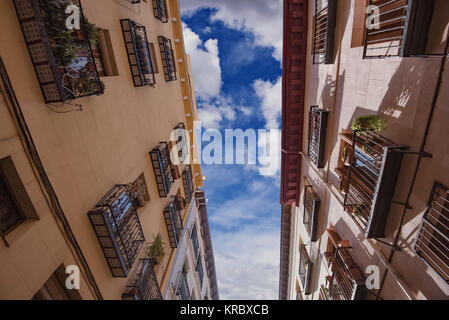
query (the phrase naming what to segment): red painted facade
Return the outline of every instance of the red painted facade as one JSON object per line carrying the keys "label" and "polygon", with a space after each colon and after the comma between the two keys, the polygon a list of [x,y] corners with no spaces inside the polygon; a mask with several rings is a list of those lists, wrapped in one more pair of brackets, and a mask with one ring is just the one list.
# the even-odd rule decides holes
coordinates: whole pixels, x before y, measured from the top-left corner
{"label": "red painted facade", "polygon": [[304,113],[306,63],[307,43],[308,15],[308,0],[284,0],[284,19],[283,42],[283,85],[282,102],[282,151],[281,174],[281,205],[290,205],[294,202],[298,203],[299,199],[299,190],[301,175],[301,159],[300,152],[302,148]]}

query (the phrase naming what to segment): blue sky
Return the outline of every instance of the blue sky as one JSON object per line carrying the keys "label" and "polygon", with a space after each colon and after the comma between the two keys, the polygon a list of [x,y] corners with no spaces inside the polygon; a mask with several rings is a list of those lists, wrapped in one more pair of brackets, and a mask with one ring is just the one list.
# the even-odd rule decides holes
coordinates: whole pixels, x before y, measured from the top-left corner
{"label": "blue sky", "polygon": [[[222,133],[226,129],[280,129],[281,99],[282,1],[238,0],[180,0],[186,49],[191,58],[199,115],[203,127],[217,129]],[[203,165],[203,173],[206,177],[205,188],[208,200],[208,210],[212,236],[220,295],[221,299],[278,299],[280,219],[279,193],[280,183],[279,169],[273,176],[262,176],[257,165]],[[209,142],[202,142],[204,147]]]}

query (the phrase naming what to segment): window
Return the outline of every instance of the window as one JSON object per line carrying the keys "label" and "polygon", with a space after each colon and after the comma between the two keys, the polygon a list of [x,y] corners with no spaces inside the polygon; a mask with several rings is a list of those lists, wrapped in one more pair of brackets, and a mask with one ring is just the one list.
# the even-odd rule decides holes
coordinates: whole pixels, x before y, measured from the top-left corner
{"label": "window", "polygon": [[109,31],[104,29],[98,29],[98,41],[91,41],[91,45],[93,54],[97,68],[98,73],[100,77],[111,76],[118,76],[118,70],[116,64],[115,58],[112,47],[112,43],[110,37]]}
{"label": "window", "polygon": [[165,78],[166,82],[177,80],[176,73],[174,57],[171,40],[162,36],[158,36],[158,40],[160,49]]}
{"label": "window", "polygon": [[301,245],[300,248],[300,259],[299,274],[303,291],[305,295],[308,295],[312,293],[311,284],[311,282],[312,262],[310,259],[305,245]]}
{"label": "window", "polygon": [[65,283],[67,276],[65,272],[66,268],[62,264],[50,277],[44,284],[36,293],[32,298],[32,300],[80,300],[82,299],[77,289],[69,290],[66,288]]}
{"label": "window", "polygon": [[137,179],[128,185],[131,196],[134,200],[136,207],[143,207],[145,204],[145,202],[150,201],[150,198],[145,178],[144,173],[141,173]]}
{"label": "window", "polygon": [[317,234],[318,216],[321,202],[319,198],[314,191],[312,186],[309,182],[307,178],[304,178],[304,210],[303,223],[309,235],[311,241],[313,242],[317,241]]}
{"label": "window", "polygon": [[181,215],[179,207],[178,197],[173,197],[173,198],[164,209],[163,215],[166,225],[167,231],[169,238],[171,248],[177,248],[179,242],[180,242],[183,230],[183,224]]}
{"label": "window", "polygon": [[37,214],[22,183],[13,163],[11,157],[0,159],[0,234],[5,235],[14,230],[15,228],[28,219],[38,219]]}
{"label": "window", "polygon": [[312,51],[314,64],[319,64],[323,63],[328,64],[333,64],[334,31],[336,22],[336,14],[337,0],[315,0],[315,14],[313,18],[313,42]]}
{"label": "window", "polygon": [[326,132],[327,128],[328,116],[329,112],[319,109],[318,106],[311,106],[309,114],[309,122],[308,155],[311,159],[314,164],[319,168],[323,168],[324,166],[325,147],[326,141]]}
{"label": "window", "polygon": [[169,193],[174,182],[173,172],[170,158],[170,154],[169,147],[167,142],[160,142],[150,153],[152,163],[158,189],[160,197],[167,197]]}
{"label": "window", "polygon": [[414,249],[417,255],[429,266],[438,273],[439,276],[449,285],[449,188],[435,181],[429,200],[427,208],[423,218],[418,236],[415,243]]}
{"label": "window", "polygon": [[151,59],[153,68],[153,72],[156,74],[159,73],[157,62],[154,45],[153,43],[149,43],[150,49]]}
{"label": "window", "polygon": [[379,11],[377,16],[375,11],[370,12],[370,17],[378,17],[380,21],[378,28],[366,28],[364,43],[364,58],[381,58],[393,56],[398,56],[405,57],[427,55],[442,55],[444,49],[444,45],[441,39],[446,37],[445,35],[449,13],[448,1],[442,0],[369,0],[369,4],[378,7]]}

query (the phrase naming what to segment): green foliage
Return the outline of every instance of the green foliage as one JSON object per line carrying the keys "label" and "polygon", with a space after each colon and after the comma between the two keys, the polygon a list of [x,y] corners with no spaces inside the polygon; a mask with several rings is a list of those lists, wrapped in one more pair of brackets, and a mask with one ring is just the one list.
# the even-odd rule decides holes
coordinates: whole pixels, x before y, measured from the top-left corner
{"label": "green foliage", "polygon": [[387,124],[386,120],[382,119],[382,118],[376,115],[364,115],[359,117],[354,120],[352,126],[352,130],[357,131],[382,131],[386,129],[387,128]]}
{"label": "green foliage", "polygon": [[87,18],[84,18],[83,25],[84,30],[87,32],[89,40],[92,41],[98,41],[99,35],[99,28],[94,24],[90,22],[89,22]]}
{"label": "green foliage", "polygon": [[148,248],[147,256],[151,259],[155,260],[162,259],[165,255],[165,244],[162,237],[161,233],[158,233],[153,239]]}

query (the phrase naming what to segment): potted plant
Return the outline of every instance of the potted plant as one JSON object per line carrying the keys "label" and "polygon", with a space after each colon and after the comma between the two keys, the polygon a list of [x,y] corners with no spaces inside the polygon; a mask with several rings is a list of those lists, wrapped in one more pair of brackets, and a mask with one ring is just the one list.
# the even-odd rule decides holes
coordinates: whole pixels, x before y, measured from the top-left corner
{"label": "potted plant", "polygon": [[153,241],[150,244],[148,248],[147,255],[154,263],[156,265],[160,263],[165,255],[165,243],[163,240],[161,233],[158,233],[157,235],[153,237]]}
{"label": "potted plant", "polygon": [[387,126],[386,120],[385,120],[380,117],[376,115],[364,115],[359,117],[358,117],[353,121],[352,128],[353,131],[377,131],[375,132],[386,130]]}

